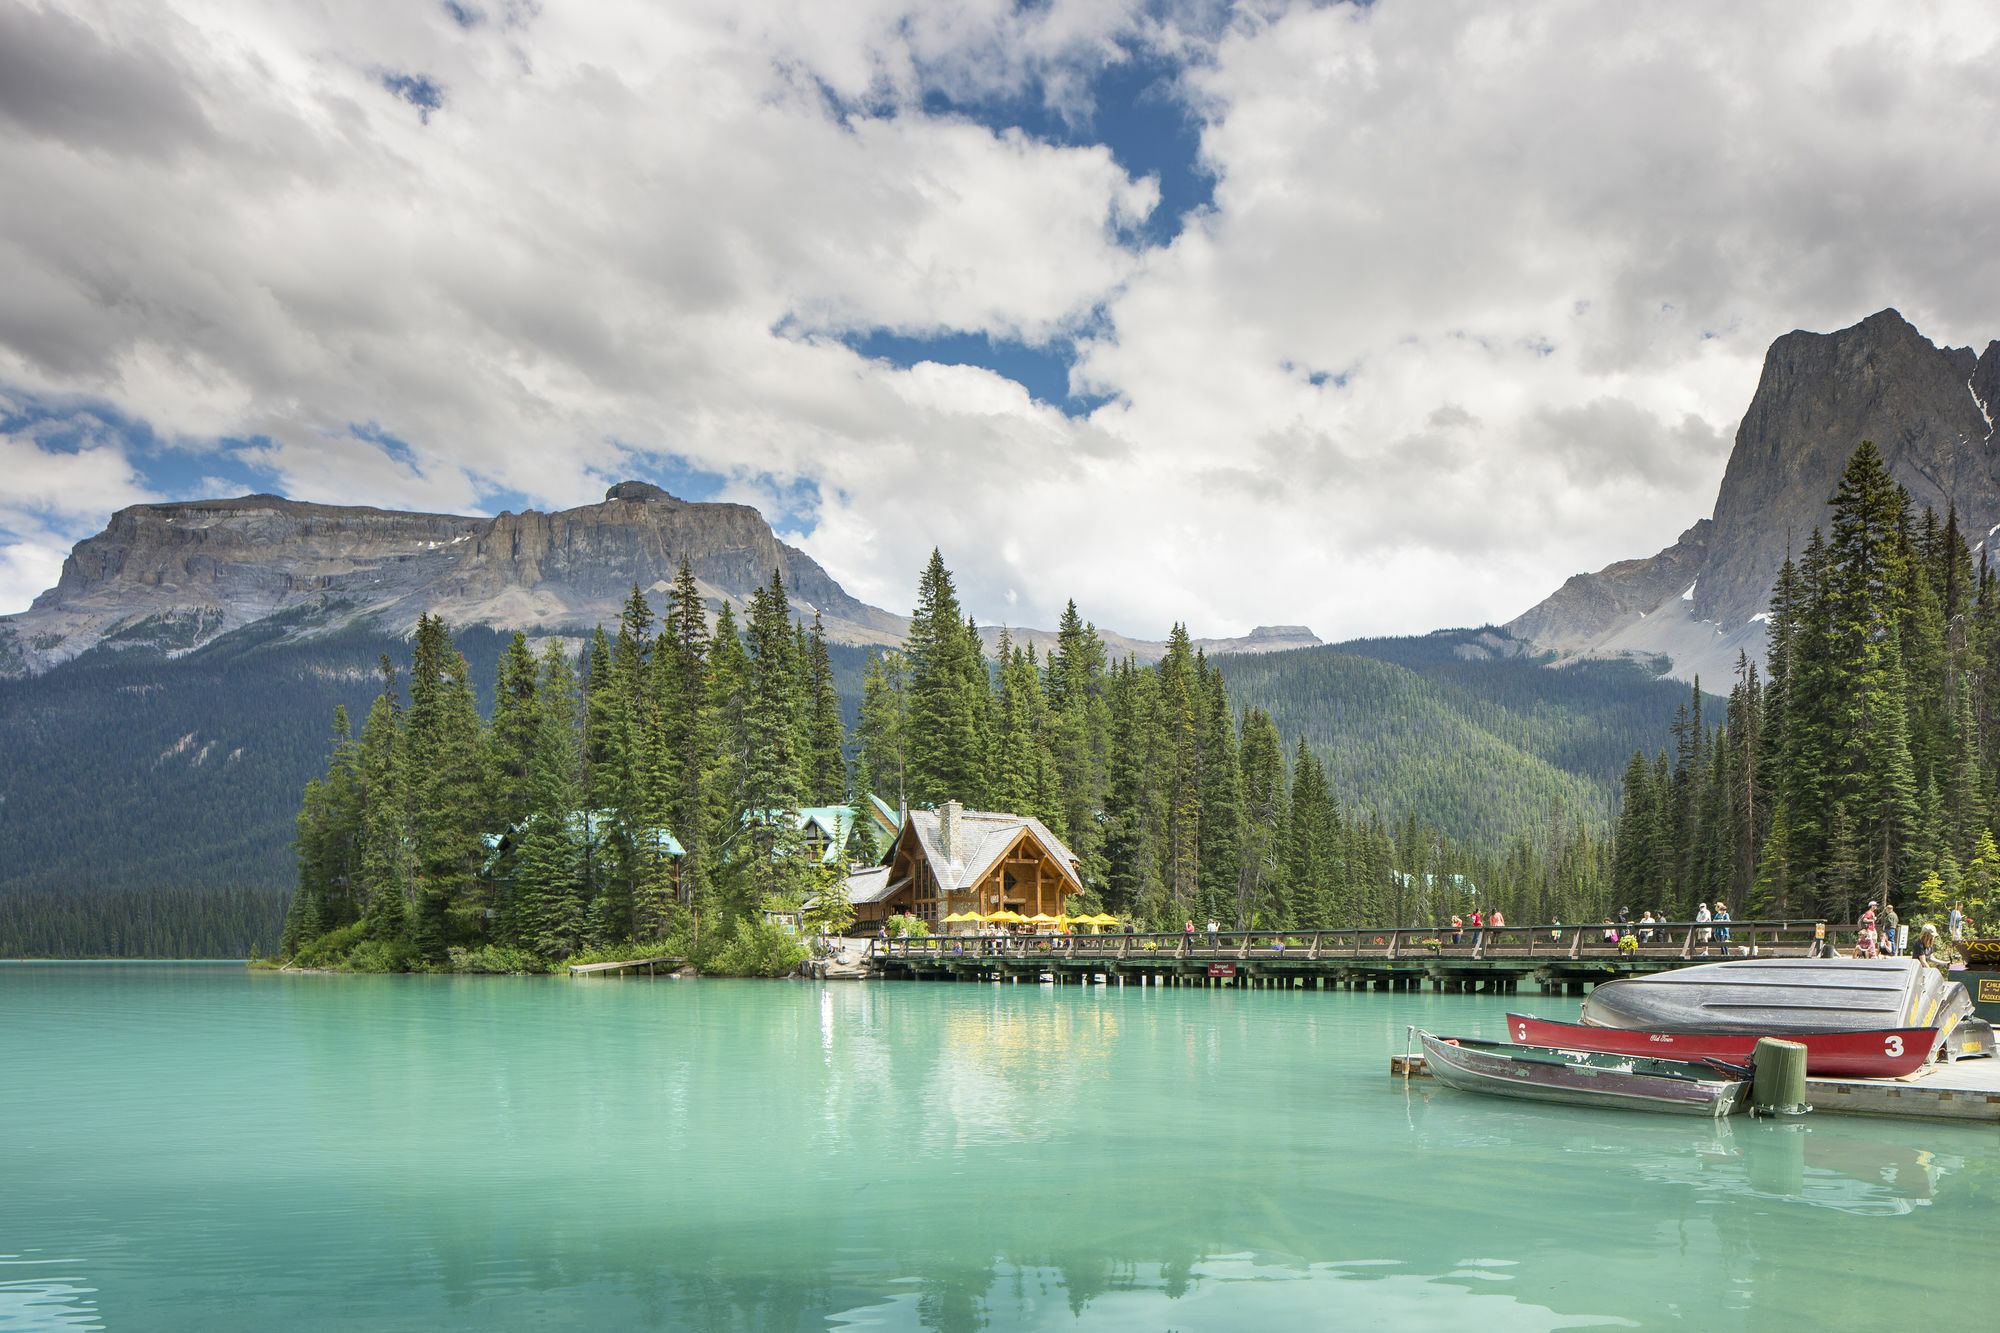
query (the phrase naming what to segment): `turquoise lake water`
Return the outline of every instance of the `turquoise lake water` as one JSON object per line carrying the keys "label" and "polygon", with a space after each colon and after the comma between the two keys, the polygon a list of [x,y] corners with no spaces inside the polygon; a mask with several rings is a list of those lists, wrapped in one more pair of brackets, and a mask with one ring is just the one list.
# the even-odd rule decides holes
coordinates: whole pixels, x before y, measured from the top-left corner
{"label": "turquoise lake water", "polygon": [[[1498,1038],[1508,1000],[1481,997],[926,984],[281,976],[222,966],[0,965],[0,1329],[459,1328],[937,1329],[1478,1328],[1482,1333],[1605,1326],[1747,1329],[1991,1327],[2000,1290],[2000,1129],[1826,1116],[1787,1125],[1522,1106],[1387,1076],[1408,1024]],[[1567,1016],[1577,1002],[1522,994],[1516,1008]]]}

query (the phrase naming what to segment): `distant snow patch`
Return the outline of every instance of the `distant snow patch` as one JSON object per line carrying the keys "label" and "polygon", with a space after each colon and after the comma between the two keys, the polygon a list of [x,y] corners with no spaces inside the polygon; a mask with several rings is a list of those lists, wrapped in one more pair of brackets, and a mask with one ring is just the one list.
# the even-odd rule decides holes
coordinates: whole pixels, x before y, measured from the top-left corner
{"label": "distant snow patch", "polygon": [[1986,423],[1988,427],[1990,436],[1994,425],[1993,419],[1985,403],[1981,401],[1977,392],[1973,387],[1972,379],[1968,379],[1967,388]]}
{"label": "distant snow patch", "polygon": [[1769,612],[1759,612],[1750,617],[1748,623],[1753,623],[1762,622],[1769,623],[1771,618]]}
{"label": "distant snow patch", "polygon": [[1682,600],[1687,601],[1692,601],[1698,581],[1698,577],[1694,582],[1691,582],[1688,588],[1682,595]]}

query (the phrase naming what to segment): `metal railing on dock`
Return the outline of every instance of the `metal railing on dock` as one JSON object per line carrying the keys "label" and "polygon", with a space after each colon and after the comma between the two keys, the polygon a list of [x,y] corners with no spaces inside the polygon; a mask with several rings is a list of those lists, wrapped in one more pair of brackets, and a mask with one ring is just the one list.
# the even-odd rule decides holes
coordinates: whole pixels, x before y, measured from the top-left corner
{"label": "metal railing on dock", "polygon": [[1524,983],[1538,984],[1545,993],[1579,994],[1598,982],[1670,970],[1697,962],[1750,957],[1773,958],[1819,956],[1846,930],[1815,919],[1753,919],[1714,923],[1546,924],[1438,930],[1421,926],[1093,935],[954,935],[874,940],[868,956],[872,972],[908,979],[1137,983],[1143,985],[1270,988],[1412,990],[1513,993]]}
{"label": "metal railing on dock", "polygon": [[1147,962],[1196,961],[1345,962],[1357,960],[1416,963],[1690,961],[1731,957],[1803,957],[1820,951],[1821,944],[1852,927],[1829,927],[1821,918],[1714,922],[1659,922],[1618,926],[1564,923],[1438,930],[1434,927],[1358,927],[1324,930],[1183,932],[1086,935],[948,935],[872,940],[869,954],[877,960],[951,960]]}

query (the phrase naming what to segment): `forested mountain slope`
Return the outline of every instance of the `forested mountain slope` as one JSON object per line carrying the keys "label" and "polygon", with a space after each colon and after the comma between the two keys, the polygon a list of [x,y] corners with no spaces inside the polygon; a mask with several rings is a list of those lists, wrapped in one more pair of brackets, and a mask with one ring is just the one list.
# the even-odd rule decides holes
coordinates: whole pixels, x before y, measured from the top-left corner
{"label": "forested mountain slope", "polygon": [[[335,706],[359,719],[380,689],[379,659],[386,652],[401,671],[409,662],[407,639],[361,628],[304,640],[289,638],[283,626],[262,621],[174,659],[149,649],[96,650],[43,675],[0,684],[0,892],[67,892],[231,886],[290,887],[296,873],[290,848],[301,789],[325,768]],[[475,626],[455,635],[484,709],[489,709],[496,666],[509,635]],[[829,644],[843,700],[858,699],[863,650]]]}
{"label": "forested mountain slope", "polygon": [[1691,697],[1687,686],[1659,679],[1634,661],[1590,661],[1552,670],[1535,661],[1520,642],[1489,628],[1406,638],[1367,640],[1261,656],[1215,658],[1238,705],[1266,709],[1290,745],[1301,735],[1320,759],[1338,796],[1395,820],[1410,814],[1476,846],[1497,847],[1516,834],[1546,821],[1552,809],[1602,822],[1610,811],[1616,783],[1635,749],[1664,745],[1676,712]]}

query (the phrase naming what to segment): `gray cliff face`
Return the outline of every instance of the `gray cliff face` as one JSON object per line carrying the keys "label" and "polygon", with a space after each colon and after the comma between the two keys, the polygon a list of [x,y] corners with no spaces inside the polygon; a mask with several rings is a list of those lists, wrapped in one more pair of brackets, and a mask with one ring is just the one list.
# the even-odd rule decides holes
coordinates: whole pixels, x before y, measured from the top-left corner
{"label": "gray cliff face", "polygon": [[1563,651],[1585,648],[1628,619],[1654,610],[1698,582],[1707,556],[1713,522],[1704,518],[1684,532],[1676,544],[1649,558],[1617,562],[1600,571],[1572,576],[1556,593],[1506,626],[1509,632],[1542,648]]}
{"label": "gray cliff face", "polygon": [[1992,414],[2000,403],[2000,342],[1990,342],[1981,356],[1969,348],[1938,348],[1892,309],[1830,335],[1796,331],[1776,340],[1767,354],[1759,386],[1742,420],[1712,514],[1661,553],[1571,578],[1562,588],[1506,627],[1565,660],[1584,655],[1642,654],[1668,657],[1674,676],[1724,678],[1741,651],[1759,659],[1764,649],[1763,614],[1786,553],[1800,550],[1814,527],[1826,527],[1840,472],[1860,441],[1872,440],[1919,510],[1928,504],[1942,517],[1955,503],[1964,534],[1976,544],[2000,521],[2000,457]]}
{"label": "gray cliff face", "polygon": [[[447,623],[553,633],[615,623],[635,581],[660,611],[684,554],[712,612],[727,601],[743,612],[750,594],[779,570],[795,612],[807,620],[819,613],[830,640],[851,644],[900,645],[908,619],[854,599],[808,555],[778,540],[760,513],[744,505],[685,502],[646,482],[613,485],[603,503],[568,510],[474,517],[317,505],[271,496],[130,507],[115,514],[103,532],[76,544],[56,585],[19,616],[0,617],[0,676],[39,673],[100,645],[184,653],[243,626],[264,622],[305,637],[365,620],[389,632],[407,633],[423,613],[441,615]],[[1303,626],[1261,627],[1241,639],[1195,641],[1210,653],[1276,651],[1320,642]],[[1113,655],[1157,661],[1166,645],[1104,633]],[[1015,630],[1014,638],[1048,649],[1056,636],[1043,630]]]}
{"label": "gray cliff face", "polygon": [[[1825,335],[1797,331],[1778,338],[1768,353],[1759,386],[1742,420],[1714,509],[1713,554],[1694,601],[1697,616],[1734,626],[1767,609],[1770,590],[1788,549],[1801,550],[1813,527],[1825,527],[1841,470],[1861,440],[1872,440],[1918,510],[1930,505],[1941,518],[1955,501],[1965,530],[1976,539],[2000,518],[2000,460],[1988,414],[2000,372],[2000,343],[1990,343],[1982,359],[1969,348],[1936,348],[1894,310],[1885,310],[1848,329]],[[1989,391],[1983,402],[1977,390],[1982,378]]]}
{"label": "gray cliff face", "polygon": [[778,569],[799,611],[824,615],[830,637],[846,642],[893,642],[901,637],[903,619],[852,599],[811,557],[777,540],[757,510],[741,505],[686,503],[642,482],[616,485],[605,502],[572,510],[473,517],[316,505],[263,494],[230,500],[135,506],[116,513],[103,532],[76,545],[56,585],[22,614],[0,619],[0,673],[39,672],[102,643],[183,651],[274,614],[299,633],[328,629],[366,617],[392,631],[406,631],[423,612],[441,614],[449,623],[550,630],[614,621],[633,584],[661,593],[669,586],[685,553],[709,602],[742,601]]}

